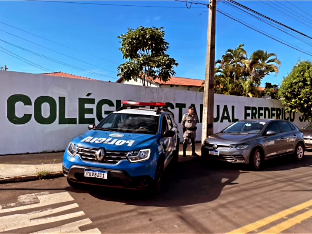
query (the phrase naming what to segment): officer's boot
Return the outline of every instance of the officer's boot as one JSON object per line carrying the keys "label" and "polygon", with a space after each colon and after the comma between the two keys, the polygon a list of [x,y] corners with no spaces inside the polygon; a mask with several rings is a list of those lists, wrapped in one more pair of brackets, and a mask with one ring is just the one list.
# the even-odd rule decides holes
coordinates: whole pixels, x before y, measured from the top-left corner
{"label": "officer's boot", "polygon": [[192,145],[192,156],[196,157],[200,157],[199,156],[195,151],[195,145]]}

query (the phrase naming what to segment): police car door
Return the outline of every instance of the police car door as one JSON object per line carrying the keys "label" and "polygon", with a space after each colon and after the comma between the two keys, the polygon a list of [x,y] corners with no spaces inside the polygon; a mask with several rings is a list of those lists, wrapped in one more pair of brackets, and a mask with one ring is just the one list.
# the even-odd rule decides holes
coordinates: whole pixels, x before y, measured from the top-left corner
{"label": "police car door", "polygon": [[[163,135],[161,139],[160,138],[160,143],[162,144],[164,151],[165,157],[165,161],[164,166],[166,167],[169,163],[172,156],[172,137],[163,137]],[[169,130],[169,128],[166,115],[163,115],[162,120],[162,135],[168,130]]]}

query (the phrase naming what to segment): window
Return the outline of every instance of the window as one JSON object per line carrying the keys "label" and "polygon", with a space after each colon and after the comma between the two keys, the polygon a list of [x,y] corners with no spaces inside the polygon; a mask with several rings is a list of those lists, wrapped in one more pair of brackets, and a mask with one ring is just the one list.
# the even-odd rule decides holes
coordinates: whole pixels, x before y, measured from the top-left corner
{"label": "window", "polygon": [[233,124],[227,128],[222,132],[227,133],[243,133],[256,134],[260,133],[266,123],[265,122],[251,121],[241,121]]}
{"label": "window", "polygon": [[156,134],[158,130],[158,126],[159,118],[158,116],[150,115],[129,114],[125,113],[113,113],[108,116],[104,119],[98,124],[97,128],[102,129],[100,128],[105,128],[105,130],[110,131],[124,132],[144,134]]}
{"label": "window", "polygon": [[288,122],[283,121],[281,122],[280,123],[281,127],[283,131],[284,132],[288,132],[293,130],[291,126]]}
{"label": "window", "polygon": [[281,133],[280,127],[277,121],[273,121],[275,122],[271,122],[268,126],[265,132],[266,133],[269,131],[273,131],[277,133],[277,134],[280,133]]}
{"label": "window", "polygon": [[298,128],[294,123],[290,122],[289,122],[293,130],[300,130]]}

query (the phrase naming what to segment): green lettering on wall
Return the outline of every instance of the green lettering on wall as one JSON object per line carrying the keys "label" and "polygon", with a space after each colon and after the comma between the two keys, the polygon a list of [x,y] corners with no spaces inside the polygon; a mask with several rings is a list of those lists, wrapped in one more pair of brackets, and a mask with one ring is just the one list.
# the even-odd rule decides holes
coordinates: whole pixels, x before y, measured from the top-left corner
{"label": "green lettering on wall", "polygon": [[266,119],[270,119],[271,117],[270,112],[270,108],[268,107],[264,107],[264,118]]}
{"label": "green lettering on wall", "polygon": [[[56,120],[57,116],[57,105],[55,99],[51,97],[47,96],[41,96],[37,98],[34,103],[34,117],[36,121],[40,124],[44,124],[46,125],[51,124]],[[49,105],[49,115],[48,117],[44,117],[42,114],[42,106],[45,102],[46,103]]]}
{"label": "green lettering on wall", "polygon": [[263,109],[265,108],[261,107],[258,107],[258,118],[261,119],[263,118]]}
{"label": "green lettering on wall", "polygon": [[118,110],[122,105],[122,104],[121,100],[116,100],[116,110]]}
{"label": "green lettering on wall", "polygon": [[276,108],[276,117],[277,119],[281,119],[281,114],[282,112],[280,108]]}
{"label": "green lettering on wall", "polygon": [[181,122],[183,114],[183,109],[186,108],[186,104],[182,103],[176,103],[176,108],[180,109],[179,110],[179,124]]}
{"label": "green lettering on wall", "polygon": [[15,105],[16,107],[16,103],[21,102],[26,106],[26,105],[30,106],[32,105],[32,101],[31,100],[28,96],[20,94],[17,94],[10,96],[7,101],[7,117],[10,122],[17,125],[22,125],[28,123],[31,119],[32,115],[30,114],[25,114],[21,117],[17,117],[16,114],[16,110]]}
{"label": "green lettering on wall", "polygon": [[249,116],[250,118],[250,113],[247,111],[250,111],[251,107],[247,106],[245,106],[244,109],[244,119],[248,119]]}
{"label": "green lettering on wall", "polygon": [[231,120],[229,112],[227,105],[224,105],[221,118],[220,122],[222,123],[224,120],[228,120],[226,121],[231,122]]}
{"label": "green lettering on wall", "polygon": [[251,119],[257,119],[257,108],[256,107],[252,107],[251,112]]}
{"label": "green lettering on wall", "polygon": [[171,109],[175,109],[174,104],[170,103],[171,102],[166,102],[166,107]]}
{"label": "green lettering on wall", "polygon": [[218,116],[214,117],[214,122],[218,122],[220,119],[220,105],[217,105],[217,115]]}
{"label": "green lettering on wall", "polygon": [[235,106],[232,106],[232,122],[236,122],[240,120],[238,119],[236,119],[235,116]]}
{"label": "green lettering on wall", "polygon": [[95,119],[93,118],[86,118],[85,115],[88,114],[93,114],[93,108],[86,108],[85,105],[88,104],[95,104],[95,99],[87,98],[79,98],[78,104],[79,114],[79,124],[91,124],[95,123]]}
{"label": "green lettering on wall", "polygon": [[277,108],[271,107],[271,117],[273,120],[275,116],[276,117],[275,111],[276,109]]}
{"label": "green lettering on wall", "polygon": [[77,119],[75,118],[67,118],[66,115],[66,101],[65,97],[59,97],[59,124],[77,124]]}
{"label": "green lettering on wall", "polygon": [[[104,118],[103,113],[103,107],[104,105],[108,105],[110,107],[114,107],[114,103],[111,100],[107,99],[103,99],[99,101],[96,106],[96,115],[97,119],[99,122]],[[114,111],[104,111],[104,115],[107,115],[113,112]]]}

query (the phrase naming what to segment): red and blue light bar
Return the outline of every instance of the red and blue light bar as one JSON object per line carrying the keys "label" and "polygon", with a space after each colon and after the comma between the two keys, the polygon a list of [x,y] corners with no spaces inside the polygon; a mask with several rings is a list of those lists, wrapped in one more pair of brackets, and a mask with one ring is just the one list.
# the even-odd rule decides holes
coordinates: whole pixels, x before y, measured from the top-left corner
{"label": "red and blue light bar", "polygon": [[141,107],[146,106],[150,106],[157,107],[166,106],[166,103],[154,102],[141,102],[127,101],[123,101],[122,104],[126,106],[139,106]]}

